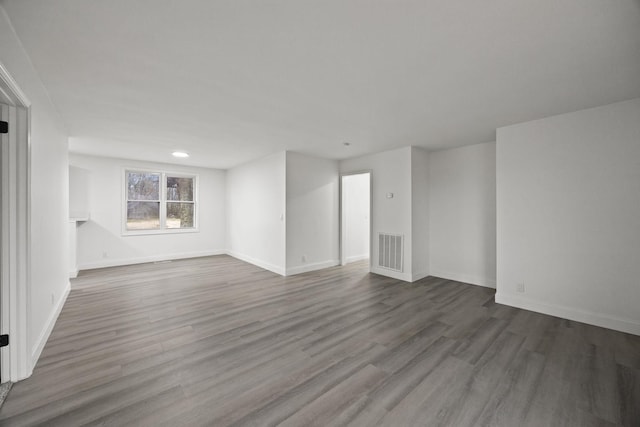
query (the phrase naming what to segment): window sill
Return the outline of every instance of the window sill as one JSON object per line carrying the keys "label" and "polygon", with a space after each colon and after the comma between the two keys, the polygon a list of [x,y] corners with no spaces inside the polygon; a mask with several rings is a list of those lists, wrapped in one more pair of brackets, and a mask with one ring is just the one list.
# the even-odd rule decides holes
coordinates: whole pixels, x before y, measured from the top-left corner
{"label": "window sill", "polygon": [[123,231],[122,236],[125,237],[147,235],[167,235],[176,234],[195,233],[199,233],[199,228],[189,228],[187,229],[174,229],[152,230],[129,230]]}

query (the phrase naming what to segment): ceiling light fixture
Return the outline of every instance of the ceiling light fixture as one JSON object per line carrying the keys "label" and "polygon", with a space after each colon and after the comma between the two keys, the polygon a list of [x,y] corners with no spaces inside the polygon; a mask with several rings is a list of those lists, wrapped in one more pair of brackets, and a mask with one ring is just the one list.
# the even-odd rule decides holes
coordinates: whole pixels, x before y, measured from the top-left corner
{"label": "ceiling light fixture", "polygon": [[176,151],[172,153],[173,156],[179,158],[185,158],[189,157],[189,154],[185,152],[177,151]]}

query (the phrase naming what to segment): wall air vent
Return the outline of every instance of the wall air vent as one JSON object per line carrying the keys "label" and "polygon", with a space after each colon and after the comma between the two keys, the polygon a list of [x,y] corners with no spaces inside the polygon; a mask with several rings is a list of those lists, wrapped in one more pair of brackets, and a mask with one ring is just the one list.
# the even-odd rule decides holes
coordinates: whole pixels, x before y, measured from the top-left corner
{"label": "wall air vent", "polygon": [[378,243],[379,255],[378,266],[387,269],[399,272],[403,272],[403,253],[404,239],[402,234],[392,234],[379,232],[378,237]]}

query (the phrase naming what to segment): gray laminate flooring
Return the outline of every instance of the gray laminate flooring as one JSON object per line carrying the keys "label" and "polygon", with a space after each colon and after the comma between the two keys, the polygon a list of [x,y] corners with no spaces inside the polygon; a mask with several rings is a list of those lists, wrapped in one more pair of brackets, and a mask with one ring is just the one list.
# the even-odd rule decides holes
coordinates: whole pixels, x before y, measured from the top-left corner
{"label": "gray laminate flooring", "polygon": [[364,262],[285,278],[225,255],[179,261],[86,271],[73,281],[71,293],[31,378],[15,384],[0,412],[1,425],[94,426],[229,426],[339,426],[640,426],[640,337],[495,304],[494,290],[432,277],[410,284],[368,273]]}

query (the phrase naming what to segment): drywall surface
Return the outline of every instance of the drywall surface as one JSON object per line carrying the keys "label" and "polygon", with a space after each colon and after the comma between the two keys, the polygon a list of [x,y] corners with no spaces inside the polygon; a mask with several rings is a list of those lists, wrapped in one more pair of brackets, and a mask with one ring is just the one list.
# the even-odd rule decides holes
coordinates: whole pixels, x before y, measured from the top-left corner
{"label": "drywall surface", "polygon": [[[372,228],[372,272],[407,281],[412,281],[411,194],[411,146],[397,149],[346,160],[340,162],[340,170],[342,174],[371,171],[372,175],[372,210],[371,214]],[[404,235],[404,262],[403,271],[399,273],[394,271],[379,267],[378,234],[380,232]]]}
{"label": "drywall surface", "polygon": [[317,158],[287,151],[286,161],[286,274],[290,275],[338,265],[339,258],[339,170],[337,161]]}
{"label": "drywall surface", "polygon": [[69,220],[68,225],[68,244],[69,252],[68,250],[69,268],[69,278],[76,278],[79,272],[77,264],[77,222],[74,220]]}
{"label": "drywall surface", "polygon": [[429,244],[430,240],[429,219],[429,203],[430,188],[429,167],[429,154],[426,150],[416,147],[411,147],[411,187],[412,201],[411,205],[412,229],[412,281],[418,280],[425,277],[430,274],[430,263]]}
{"label": "drywall surface", "polygon": [[495,143],[485,143],[470,146],[430,153],[429,165],[430,187],[429,219],[430,225],[430,275],[496,288],[496,178]]}
{"label": "drywall surface", "polygon": [[76,166],[70,165],[69,168],[69,216],[72,218],[82,218],[87,216],[89,212],[89,204],[90,192],[89,183],[90,171]]}
{"label": "drywall surface", "polygon": [[[201,256],[224,253],[226,217],[225,206],[225,172],[220,170],[190,167],[186,166],[71,154],[70,158],[71,174],[70,188],[78,189],[86,185],[87,191],[71,191],[70,206],[86,206],[91,220],[79,224],[77,228],[78,244],[77,248],[78,266],[80,270],[100,267]],[[124,173],[125,169],[132,169],[195,174],[198,181],[197,210],[198,231],[184,233],[127,235],[123,235]],[[87,180],[83,185],[73,182],[74,178]],[[89,200],[74,200],[76,196],[80,198],[87,195]]]}
{"label": "drywall surface", "polygon": [[[638,223],[640,216],[640,99],[627,101],[497,129],[497,302],[620,330],[640,335],[640,261],[640,227]],[[524,287],[524,292],[518,292],[518,283]]]}
{"label": "drywall surface", "polygon": [[4,11],[0,5],[0,60],[5,67],[31,102],[30,132],[31,152],[30,179],[30,276],[28,294],[29,349],[31,349],[34,363],[57,317],[57,308],[63,304],[68,286],[68,180],[67,133],[39,78],[15,33]]}
{"label": "drywall surface", "polygon": [[286,275],[286,224],[285,220],[286,202],[286,153],[283,151],[231,169],[227,171],[227,243],[228,251],[231,255],[282,275]]}
{"label": "drywall surface", "polygon": [[346,175],[342,177],[343,222],[344,220],[343,233],[343,246],[345,262],[347,263],[369,258],[370,228],[370,174],[366,173],[364,174]]}

